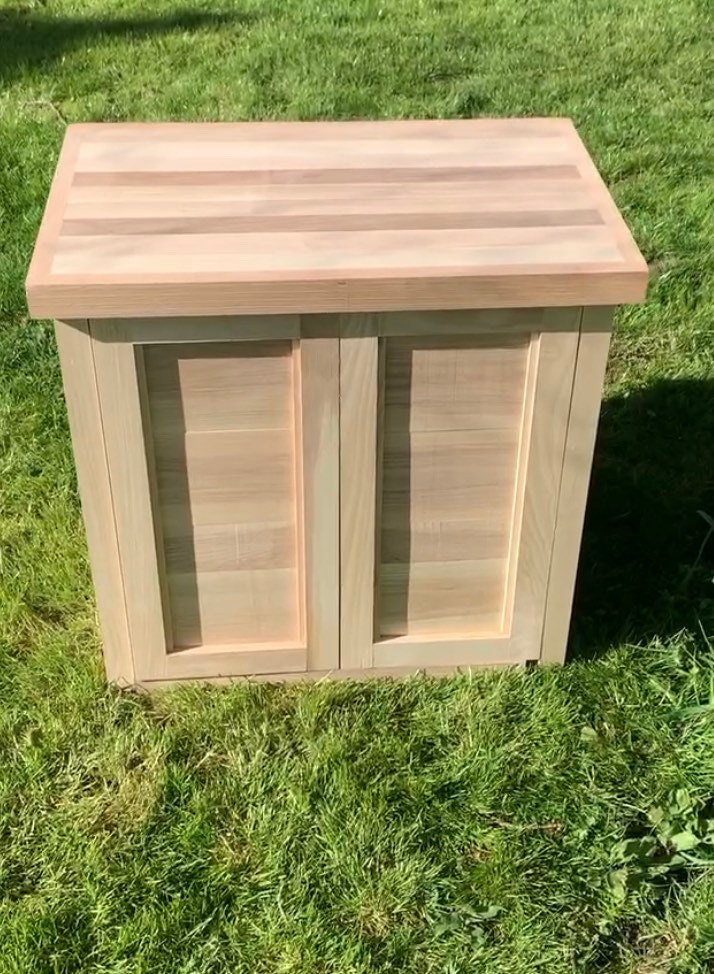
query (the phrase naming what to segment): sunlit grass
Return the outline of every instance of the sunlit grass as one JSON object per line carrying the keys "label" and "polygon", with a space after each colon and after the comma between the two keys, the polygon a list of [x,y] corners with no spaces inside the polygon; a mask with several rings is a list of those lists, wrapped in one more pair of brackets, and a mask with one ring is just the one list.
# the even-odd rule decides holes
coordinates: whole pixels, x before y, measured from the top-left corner
{"label": "sunlit grass", "polygon": [[[673,869],[621,894],[613,880],[620,840],[649,834],[647,809],[672,802],[682,788],[707,815],[714,784],[714,680],[714,660],[705,635],[714,633],[713,541],[701,549],[714,508],[714,202],[710,11],[704,2],[538,0],[529,4],[355,0],[177,4],[50,1],[0,6],[0,972],[143,972],[147,974],[417,972],[698,974],[714,964],[714,875],[704,865]],[[120,694],[104,684],[84,540],[51,325],[26,321],[24,273],[66,122],[81,120],[550,115],[573,117],[654,271],[648,302],[618,314],[587,524],[570,665],[559,669],[359,685],[193,687],[148,698]]]}

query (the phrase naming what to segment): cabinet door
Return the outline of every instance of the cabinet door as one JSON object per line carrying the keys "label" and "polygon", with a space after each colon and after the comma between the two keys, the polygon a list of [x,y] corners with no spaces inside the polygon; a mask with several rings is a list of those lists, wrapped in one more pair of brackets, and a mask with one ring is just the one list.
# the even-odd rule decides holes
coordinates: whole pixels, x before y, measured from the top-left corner
{"label": "cabinet door", "polygon": [[338,341],[310,318],[281,316],[257,319],[180,319],[90,323],[113,499],[129,629],[138,681],[260,674],[281,674],[334,668],[338,663]]}
{"label": "cabinet door", "polygon": [[511,663],[539,658],[548,578],[578,338],[580,309],[345,315],[341,325],[341,664],[344,669],[424,668],[437,670],[462,665]]}

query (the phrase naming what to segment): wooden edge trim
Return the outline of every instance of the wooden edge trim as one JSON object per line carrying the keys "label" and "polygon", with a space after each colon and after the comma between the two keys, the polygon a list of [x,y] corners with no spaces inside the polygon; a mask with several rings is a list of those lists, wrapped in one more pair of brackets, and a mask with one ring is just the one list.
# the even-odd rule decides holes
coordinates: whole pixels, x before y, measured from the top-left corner
{"label": "wooden edge trim", "polygon": [[139,345],[145,344],[169,343],[174,344],[228,341],[279,340],[297,340],[300,336],[300,319],[298,315],[233,315],[202,319],[194,317],[158,318],[124,318],[102,319],[106,335],[111,336],[110,340],[122,340]]}
{"label": "wooden edge trim", "polygon": [[646,281],[642,270],[623,267],[624,261],[555,269],[551,265],[519,274],[506,267],[480,274],[450,273],[448,267],[440,276],[425,270],[424,275],[402,275],[398,269],[392,269],[389,276],[351,274],[351,278],[322,276],[318,279],[291,278],[286,274],[276,279],[237,280],[234,276],[208,275],[191,280],[186,276],[144,279],[115,275],[107,284],[53,275],[50,282],[28,282],[28,305],[32,317],[111,319],[124,316],[141,318],[267,314],[368,313],[415,309],[438,311],[454,309],[500,309],[637,303],[643,299]]}
{"label": "wooden edge trim", "polygon": [[560,486],[577,352],[580,308],[548,309],[548,316],[562,317],[571,327],[542,332],[539,337],[538,373],[536,377],[530,439],[527,461],[525,493],[519,543],[511,627],[511,638],[533,647],[537,653],[541,644],[548,582],[557,512],[558,491]]}
{"label": "wooden edge trim", "polygon": [[347,669],[372,666],[374,602],[375,527],[378,349],[374,315],[353,315],[341,321],[340,360],[340,666]]}
{"label": "wooden edge trim", "polygon": [[312,331],[333,332],[333,337],[303,337],[300,342],[300,391],[295,403],[302,416],[302,440],[301,457],[303,473],[304,549],[304,577],[305,625],[307,648],[307,666],[316,670],[339,666],[340,543],[339,538],[340,499],[339,422],[339,341],[337,337],[337,322],[314,322],[303,320],[300,325],[304,335]]}
{"label": "wooden edge trim", "polygon": [[545,328],[543,308],[491,308],[487,309],[470,309],[395,311],[375,315],[376,333],[381,337],[417,337],[422,336],[426,339],[438,339],[442,337],[476,336],[483,335],[497,341],[502,335],[512,333],[520,335],[525,331],[536,332]]}
{"label": "wooden edge trim", "polygon": [[71,124],[67,130],[87,141],[113,142],[130,141],[138,137],[172,141],[179,137],[211,142],[261,139],[267,141],[282,140],[289,136],[307,140],[328,141],[347,138],[382,138],[396,131],[399,137],[434,137],[462,139],[475,130],[481,138],[485,134],[506,138],[537,135],[541,137],[556,137],[569,134],[572,124],[569,118],[561,115],[519,118],[435,119],[317,120],[295,121],[289,120],[197,122],[84,122]]}
{"label": "wooden edge trim", "polygon": [[290,345],[291,353],[292,409],[293,454],[293,489],[295,520],[296,588],[298,633],[300,642],[306,641],[306,580],[307,562],[305,548],[305,534],[308,526],[306,518],[304,477],[310,472],[306,469],[304,450],[305,419],[303,405],[303,375],[306,362],[301,341],[293,340]]}
{"label": "wooden edge trim", "polygon": [[644,300],[649,278],[649,268],[635,241],[633,236],[602,178],[579,133],[571,121],[573,147],[577,157],[576,162],[582,178],[598,203],[600,209],[614,235],[623,258],[626,262],[629,270],[639,275],[640,281],[640,297],[632,299],[628,302],[610,302],[613,303],[631,303]]}
{"label": "wooden edge trim", "polygon": [[388,668],[341,669],[299,672],[284,672],[253,674],[234,677],[191,677],[136,681],[133,689],[149,691],[170,689],[180,683],[201,683],[213,685],[228,685],[238,682],[263,683],[309,683],[325,681],[366,681],[376,679],[399,679],[407,677],[418,678],[422,677],[441,678],[464,676],[469,677],[479,672],[525,667],[525,662],[515,662],[511,660],[503,660],[490,663],[455,666],[400,667]]}
{"label": "wooden edge trim", "polygon": [[135,669],[129,632],[114,510],[91,338],[87,321],[57,322],[55,326],[80,496],[96,598],[107,679],[121,686],[133,685],[135,678]]}
{"label": "wooden edge trim", "polygon": [[140,411],[149,490],[149,499],[154,536],[154,544],[157,565],[165,643],[167,647],[173,646],[173,631],[165,556],[165,548],[162,523],[159,514],[159,493],[153,431],[149,407],[149,399],[144,352],[143,346],[134,344],[133,349]]}

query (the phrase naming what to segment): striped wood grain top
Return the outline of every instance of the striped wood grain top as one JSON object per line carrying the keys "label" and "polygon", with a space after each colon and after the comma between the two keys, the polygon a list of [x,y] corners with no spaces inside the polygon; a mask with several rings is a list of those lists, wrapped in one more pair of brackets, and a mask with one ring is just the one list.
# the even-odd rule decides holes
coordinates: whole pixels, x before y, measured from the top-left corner
{"label": "striped wood grain top", "polygon": [[566,119],[375,122],[96,124],[69,127],[27,281],[30,313],[58,318],[355,311],[606,304],[641,300],[646,286],[646,265],[571,123]]}

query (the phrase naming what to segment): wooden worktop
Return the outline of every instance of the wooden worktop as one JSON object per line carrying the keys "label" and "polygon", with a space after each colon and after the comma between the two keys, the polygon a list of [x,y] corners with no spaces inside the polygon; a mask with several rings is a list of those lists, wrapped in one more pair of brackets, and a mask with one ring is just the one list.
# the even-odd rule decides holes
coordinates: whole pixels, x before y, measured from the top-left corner
{"label": "wooden worktop", "polygon": [[335,312],[571,305],[611,305],[642,300],[647,282],[647,267],[570,121],[565,119],[199,124],[76,124],[68,129],[27,281],[28,306],[33,316],[63,318]]}

